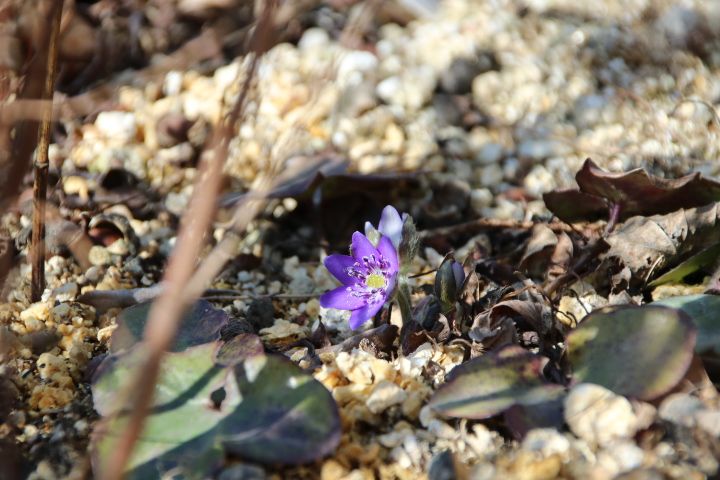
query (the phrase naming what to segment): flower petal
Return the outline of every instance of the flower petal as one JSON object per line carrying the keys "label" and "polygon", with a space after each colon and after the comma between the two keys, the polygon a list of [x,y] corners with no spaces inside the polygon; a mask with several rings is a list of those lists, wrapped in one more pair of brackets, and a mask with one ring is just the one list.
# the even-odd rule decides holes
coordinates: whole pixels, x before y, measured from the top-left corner
{"label": "flower petal", "polygon": [[347,274],[346,269],[353,266],[356,260],[353,257],[346,255],[333,254],[325,258],[324,264],[328,271],[344,285],[349,285],[357,283],[358,279]]}
{"label": "flower petal", "polygon": [[365,235],[370,241],[373,245],[377,246],[381,234],[370,222],[366,221],[364,227]]}
{"label": "flower petal", "polygon": [[333,308],[343,310],[356,310],[366,306],[366,302],[361,298],[351,295],[346,286],[342,286],[327,292],[320,297],[320,305],[326,308]]}
{"label": "flower petal", "polygon": [[368,320],[375,316],[382,307],[383,303],[379,302],[379,303],[363,306],[365,307],[359,309],[353,310],[349,320],[349,325],[352,330],[356,330],[358,328]]}
{"label": "flower petal", "polygon": [[397,210],[393,206],[389,205],[384,208],[379,222],[378,229],[380,233],[390,238],[395,248],[398,248],[402,238],[403,220]]}
{"label": "flower petal", "polygon": [[378,256],[378,252],[367,237],[360,232],[357,231],[352,235],[351,254],[356,260],[361,262],[363,257],[367,256],[368,257],[372,255]]}
{"label": "flower petal", "polygon": [[382,256],[390,263],[390,267],[393,273],[398,271],[399,267],[398,254],[396,248],[393,244],[389,237],[383,235],[378,243],[377,249]]}

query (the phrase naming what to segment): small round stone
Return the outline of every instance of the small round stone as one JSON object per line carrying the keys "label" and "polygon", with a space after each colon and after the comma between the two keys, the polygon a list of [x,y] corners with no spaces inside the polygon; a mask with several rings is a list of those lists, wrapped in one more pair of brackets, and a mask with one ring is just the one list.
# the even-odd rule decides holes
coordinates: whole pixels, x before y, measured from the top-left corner
{"label": "small round stone", "polygon": [[632,438],[637,430],[637,420],[630,402],[626,399],[599,385],[584,383],[573,387],[565,401],[565,420],[574,434],[591,444],[603,446],[608,445],[618,439]]}
{"label": "small round stone", "polygon": [[89,250],[88,257],[91,264],[97,266],[102,266],[109,265],[111,261],[111,255],[109,251],[105,247],[96,245]]}

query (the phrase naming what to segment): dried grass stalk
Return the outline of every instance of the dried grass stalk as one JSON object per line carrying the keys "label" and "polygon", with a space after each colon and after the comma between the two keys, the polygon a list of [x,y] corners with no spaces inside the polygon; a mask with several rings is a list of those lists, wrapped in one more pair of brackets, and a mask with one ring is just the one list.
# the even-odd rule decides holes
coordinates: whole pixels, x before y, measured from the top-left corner
{"label": "dried grass stalk", "polygon": [[48,48],[45,82],[41,99],[50,100],[50,104],[45,106],[39,135],[34,174],[32,235],[30,248],[32,265],[31,288],[31,301],[36,302],[40,300],[45,287],[45,210],[49,167],[48,152],[51,134],[52,112],[52,98],[55,84],[59,34],[64,0],[53,1],[51,21],[52,21]]}

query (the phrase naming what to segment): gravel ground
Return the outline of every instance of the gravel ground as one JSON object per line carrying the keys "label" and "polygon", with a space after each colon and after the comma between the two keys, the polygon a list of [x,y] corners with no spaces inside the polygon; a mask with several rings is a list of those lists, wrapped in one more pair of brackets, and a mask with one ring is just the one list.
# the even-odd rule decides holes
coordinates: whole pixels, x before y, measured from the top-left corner
{"label": "gravel ground", "polygon": [[[694,171],[720,177],[718,119],[713,107],[720,97],[720,9],[713,1],[609,0],[599,4],[564,0],[484,1],[446,0],[434,15],[405,25],[382,24],[356,49],[349,49],[321,22],[304,32],[296,45],[278,44],[263,58],[246,118],[232,144],[226,168],[228,193],[248,191],[257,177],[286,159],[332,155],[348,160],[351,173],[422,172],[435,197],[400,203],[428,227],[481,217],[520,220],[549,216],[540,194],[573,183],[574,174],[587,156],[614,172],[642,166],[658,176],[674,177]],[[86,269],[51,240],[47,289],[41,303],[29,303],[29,267],[22,261],[0,312],[1,332],[18,354],[3,364],[0,379],[17,385],[22,401],[0,427],[3,434],[14,436],[33,461],[33,479],[84,478],[88,471],[86,448],[95,417],[86,376],[94,357],[104,352],[119,309],[98,312],[75,301],[80,294],[94,290],[145,287],[159,282],[163,260],[174,244],[178,217],[186,209],[200,149],[227,102],[238,94],[236,76],[248,66],[241,58],[217,69],[168,72],[162,82],[121,87],[115,107],[85,121],[64,122],[70,142],[51,146],[51,158],[61,169],[61,215],[75,223],[93,221],[101,212],[89,199],[133,193],[102,210]],[[288,471],[254,472],[273,478],[418,479],[447,469],[449,450],[472,478],[700,478],[718,474],[719,400],[679,391],[657,405],[631,401],[589,385],[572,389],[564,412],[570,430],[537,429],[520,442],[511,440],[490,423],[447,421],[423,406],[429,394],[464,356],[461,346],[426,343],[409,356],[380,357],[362,350],[325,354],[314,376],[330,390],[341,409],[344,435],[335,456],[313,465]],[[275,200],[264,216],[251,224],[240,253],[212,287],[242,291],[243,298],[219,304],[233,315],[250,319],[268,345],[279,346],[307,337],[318,318],[340,339],[350,336],[343,314],[323,309],[313,296],[335,285],[319,262],[329,252],[315,244],[312,224],[295,229],[290,238],[304,245],[294,256],[272,233],[274,220],[288,217],[298,206],[298,200]],[[1,227],[15,238],[26,236],[30,215],[7,214]],[[444,254],[427,247],[411,269],[417,272],[436,267]],[[254,297],[279,293],[308,297],[270,301]],[[243,478],[237,465],[220,478]],[[296,348],[292,357],[303,365],[304,350]],[[428,213],[438,201],[442,208],[434,217]],[[219,223],[214,236],[220,238],[224,230]]]}

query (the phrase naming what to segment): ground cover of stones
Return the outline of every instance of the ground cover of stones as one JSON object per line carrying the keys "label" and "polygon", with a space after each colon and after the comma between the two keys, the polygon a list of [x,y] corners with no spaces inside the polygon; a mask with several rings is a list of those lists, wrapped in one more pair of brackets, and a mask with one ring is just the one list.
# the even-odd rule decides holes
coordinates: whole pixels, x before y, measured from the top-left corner
{"label": "ground cover of stones", "polygon": [[[231,146],[226,192],[248,190],[257,175],[278,158],[330,154],[348,160],[350,173],[418,172],[424,196],[390,198],[400,211],[411,212],[421,229],[481,218],[522,222],[550,216],[540,196],[545,192],[574,185],[574,175],[588,155],[601,167],[618,172],[641,166],[658,176],[675,177],[695,171],[720,178],[718,126],[709,105],[683,99],[699,99],[712,104],[720,97],[720,37],[693,38],[700,25],[720,25],[720,12],[707,2],[648,0],[606,1],[602,5],[550,0],[479,2],[447,0],[433,17],[416,19],[404,27],[389,23],[379,26],[373,49],[348,49],[320,25],[305,30],[297,44],[279,44],[263,57],[246,118]],[[95,358],[105,352],[120,308],[100,312],[75,300],[84,292],[154,286],[161,278],[163,261],[174,245],[178,218],[185,211],[196,172],[195,163],[205,132],[221,118],[223,100],[237,94],[236,76],[248,63],[240,58],[213,70],[170,71],[159,84],[122,86],[114,109],[64,126],[75,141],[51,147],[51,156],[63,167],[60,188],[66,197],[85,200],[101,190],[102,175],[112,169],[129,171],[143,183],[157,208],[151,218],[137,218],[122,201],[102,213],[127,218],[122,236],[111,243],[98,241],[89,253],[90,267],[83,270],[72,256],[59,251],[47,260],[48,287],[41,303],[29,303],[29,267],[22,261],[0,308],[0,322],[18,337],[35,336],[1,367],[23,401],[0,426],[3,435],[13,436],[33,462],[33,479],[84,478],[89,472],[88,443],[95,419],[86,373]],[[313,374],[332,394],[341,411],[342,439],[334,455],[313,464],[286,469],[229,465],[219,478],[257,478],[390,479],[427,478],[434,456],[449,450],[471,478],[701,478],[716,475],[720,413],[717,398],[677,392],[654,404],[627,399],[595,385],[572,387],[566,402],[566,429],[533,429],[523,440],[515,440],[492,421],[450,420],[435,413],[425,403],[450,370],[465,359],[466,346],[428,341],[406,356],[396,349],[389,356],[362,349],[323,352]],[[236,298],[214,302],[233,317],[246,319],[269,347],[279,348],[308,337],[321,319],[335,344],[351,336],[345,313],[321,308],[316,296],[337,284],[322,266],[322,257],[349,243],[349,237],[322,244],[312,221],[291,228],[281,222],[301,206],[302,199],[276,199],[249,227],[238,256],[211,287],[239,292]],[[570,293],[563,300],[558,322],[609,301],[587,291],[583,303]],[[496,248],[485,233],[479,231],[451,246],[461,261],[480,245],[491,253]],[[419,274],[437,267],[445,253],[424,244],[410,271]],[[2,228],[18,239],[30,224],[29,213],[4,215]],[[385,198],[380,194],[375,205],[354,210],[376,216],[343,219],[360,229],[365,220],[377,222]],[[653,298],[702,291],[702,286],[675,285],[656,289]],[[171,136],[163,122],[174,116],[191,122],[189,133]],[[306,350],[297,346],[285,352],[303,367]],[[412,280],[418,289],[433,282],[431,275]],[[46,331],[58,331],[59,341],[42,340]],[[220,218],[213,233],[219,239],[225,229]],[[395,308],[389,322],[401,325]],[[72,214],[80,222],[82,206]]]}

